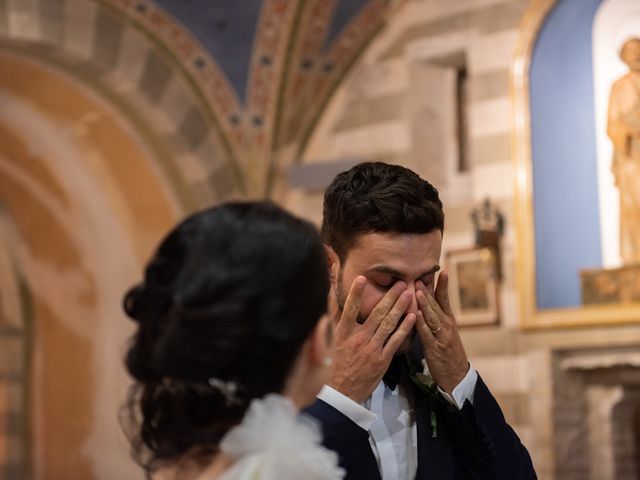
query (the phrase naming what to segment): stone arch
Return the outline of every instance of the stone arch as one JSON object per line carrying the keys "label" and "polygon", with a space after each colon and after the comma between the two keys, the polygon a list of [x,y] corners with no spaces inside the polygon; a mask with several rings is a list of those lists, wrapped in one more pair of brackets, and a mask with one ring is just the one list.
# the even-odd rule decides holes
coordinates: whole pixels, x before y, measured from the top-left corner
{"label": "stone arch", "polygon": [[128,446],[116,419],[129,382],[121,366],[123,349],[133,327],[121,314],[120,303],[124,290],[139,278],[141,266],[162,235],[183,213],[231,196],[243,196],[242,179],[211,103],[166,39],[134,18],[136,13],[118,7],[124,3],[83,0],[32,0],[0,3],[0,62],[3,72],[0,82],[0,201],[17,232],[5,246],[19,265],[26,290],[33,293],[26,317],[32,327],[20,337],[34,348],[21,350],[26,360],[22,377],[26,395],[25,432],[30,439],[28,451],[22,437],[9,438],[11,458],[0,456],[0,477],[18,478],[136,478],[142,475],[128,457]]}
{"label": "stone arch", "polygon": [[0,81],[0,198],[16,228],[18,240],[10,244],[12,254],[17,258],[32,297],[30,341],[34,344],[28,375],[31,451],[34,478],[135,478],[136,471],[127,456],[127,446],[116,420],[128,383],[121,365],[121,354],[132,326],[119,311],[122,294],[140,275],[141,266],[166,230],[184,212],[158,166],[151,160],[147,146],[135,136],[120,113],[59,69],[20,55],[0,52],[0,62],[7,67]]}
{"label": "stone arch", "polygon": [[28,292],[16,258],[10,246],[14,243],[15,231],[14,225],[2,206],[0,206],[0,414],[5,421],[0,422],[0,471],[3,477],[21,479],[27,461],[27,450],[25,446],[27,426],[27,414],[25,406],[27,391],[25,372],[28,368],[27,362],[30,343],[28,314]]}
{"label": "stone arch", "polygon": [[[81,0],[30,0],[23,2],[0,2],[0,48],[35,58],[62,69],[101,95],[127,116],[149,147],[183,206],[186,210],[231,196],[243,195],[243,180],[233,152],[234,144],[240,141],[229,129],[233,124],[227,119],[221,121],[221,116],[238,109],[221,73],[214,68],[215,64],[182,27],[151,2],[136,2]],[[212,71],[201,72],[185,53],[189,49]],[[217,80],[211,85],[202,84],[204,74]],[[218,98],[211,98],[215,87]]]}

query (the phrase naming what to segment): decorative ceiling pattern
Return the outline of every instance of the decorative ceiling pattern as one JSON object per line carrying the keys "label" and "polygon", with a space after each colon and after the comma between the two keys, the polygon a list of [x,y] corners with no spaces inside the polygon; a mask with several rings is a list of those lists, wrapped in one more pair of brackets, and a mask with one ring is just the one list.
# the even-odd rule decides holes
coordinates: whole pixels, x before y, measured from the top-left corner
{"label": "decorative ceiling pattern", "polygon": [[227,77],[240,99],[244,101],[250,68],[253,43],[261,13],[262,0],[222,1],[200,0],[154,0],[163,8],[190,31],[193,35],[215,60]]}
{"label": "decorative ceiling pattern", "polygon": [[295,161],[300,155],[315,124],[332,93],[351,65],[383,24],[390,10],[390,2],[386,0],[245,0],[238,2],[199,0],[103,0],[137,22],[149,34],[159,39],[200,89],[215,116],[217,124],[233,156],[244,172],[247,189],[255,194],[268,195],[270,181],[279,161],[277,152],[286,147],[294,156],[286,161]]}

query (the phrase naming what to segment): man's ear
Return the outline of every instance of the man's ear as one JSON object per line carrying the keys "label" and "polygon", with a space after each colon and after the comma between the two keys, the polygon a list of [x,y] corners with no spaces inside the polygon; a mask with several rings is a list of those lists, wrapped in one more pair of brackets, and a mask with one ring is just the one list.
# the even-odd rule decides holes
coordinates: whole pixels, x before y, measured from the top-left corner
{"label": "man's ear", "polygon": [[337,281],[340,268],[340,260],[338,256],[335,252],[329,245],[325,244],[325,250],[327,259],[327,263],[329,268],[329,273],[331,284],[334,288],[337,284]]}

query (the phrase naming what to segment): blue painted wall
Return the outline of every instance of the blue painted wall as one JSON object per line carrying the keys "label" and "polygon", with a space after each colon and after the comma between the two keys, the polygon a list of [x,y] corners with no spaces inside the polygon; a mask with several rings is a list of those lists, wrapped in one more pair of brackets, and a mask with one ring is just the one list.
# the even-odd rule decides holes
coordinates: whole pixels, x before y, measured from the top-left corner
{"label": "blue painted wall", "polygon": [[594,16],[602,0],[559,0],[542,28],[533,52],[530,73],[532,156],[533,169],[537,304],[539,308],[560,308],[580,305],[580,269],[601,266],[601,254],[597,189],[597,165],[595,134],[592,64],[592,28]]}

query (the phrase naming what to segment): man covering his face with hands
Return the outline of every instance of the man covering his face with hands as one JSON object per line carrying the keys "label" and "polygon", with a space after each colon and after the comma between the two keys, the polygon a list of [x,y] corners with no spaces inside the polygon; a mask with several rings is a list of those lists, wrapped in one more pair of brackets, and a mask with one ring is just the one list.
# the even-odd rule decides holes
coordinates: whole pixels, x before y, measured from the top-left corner
{"label": "man covering his face with hands", "polygon": [[529,454],[506,422],[499,406],[468,360],[449,304],[447,271],[439,273],[444,216],[437,190],[409,169],[377,162],[360,164],[336,177],[325,193],[322,232],[327,247],[335,308],[336,347],[330,383],[318,394],[318,400],[308,411],[322,423],[326,446],[339,454],[341,465],[351,480],[476,479],[536,479]]}

